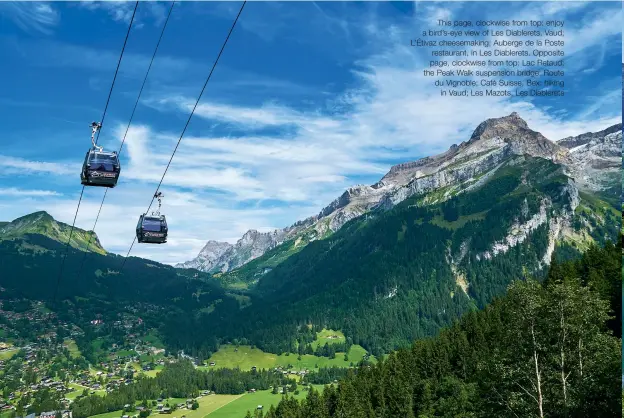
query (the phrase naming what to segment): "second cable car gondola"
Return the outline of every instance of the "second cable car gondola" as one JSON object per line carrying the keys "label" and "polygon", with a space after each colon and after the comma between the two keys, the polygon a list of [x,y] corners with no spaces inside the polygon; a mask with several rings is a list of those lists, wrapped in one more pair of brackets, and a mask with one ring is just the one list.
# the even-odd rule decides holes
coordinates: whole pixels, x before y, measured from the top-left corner
{"label": "second cable car gondola", "polygon": [[118,156],[116,152],[109,152],[103,151],[102,147],[98,147],[94,141],[95,134],[101,127],[100,123],[94,122],[91,124],[92,130],[92,140],[93,148],[89,150],[86,154],[81,173],[81,184],[88,186],[108,187],[112,188],[116,186],[120,173],[120,164]]}
{"label": "second cable car gondola", "polygon": [[168,228],[165,216],[160,214],[161,200],[163,196],[160,192],[155,195],[159,202],[159,210],[150,215],[144,214],[141,215],[137,224],[136,231],[136,236],[139,243],[163,244],[167,242]]}

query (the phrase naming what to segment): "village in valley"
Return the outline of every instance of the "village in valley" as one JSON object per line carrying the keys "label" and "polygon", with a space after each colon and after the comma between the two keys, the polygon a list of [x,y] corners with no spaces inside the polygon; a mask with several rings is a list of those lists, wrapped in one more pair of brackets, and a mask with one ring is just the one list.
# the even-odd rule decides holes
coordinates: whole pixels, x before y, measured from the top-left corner
{"label": "village in valley", "polygon": [[[177,418],[202,418],[211,411],[227,413],[226,405],[240,403],[240,409],[263,410],[267,404],[277,403],[285,392],[300,398],[312,386],[323,387],[306,383],[306,375],[320,367],[347,367],[369,356],[360,346],[353,346],[349,353],[354,358],[350,361],[346,353],[332,358],[286,353],[279,356],[263,352],[253,346],[225,345],[209,359],[200,359],[181,352],[171,353],[166,350],[156,331],[146,326],[143,320],[128,310],[114,317],[97,315],[83,320],[81,326],[68,322],[49,310],[41,302],[3,301],[0,310],[0,418],[72,418],[72,404],[82,398],[94,395],[105,396],[134,383],[140,377],[154,377],[168,365],[181,361],[190,361],[196,370],[236,369],[258,372],[262,369],[291,380],[292,384],[270,386],[269,390],[247,388],[242,395],[215,394],[212,390],[202,390],[193,397],[181,398],[158,398],[125,404],[122,410],[96,415],[99,418],[143,418],[156,414],[175,414]],[[344,343],[344,337],[340,332],[324,331],[322,339],[326,345],[335,341]],[[117,335],[116,342],[106,339],[105,335]],[[89,356],[82,350],[91,351]]]}

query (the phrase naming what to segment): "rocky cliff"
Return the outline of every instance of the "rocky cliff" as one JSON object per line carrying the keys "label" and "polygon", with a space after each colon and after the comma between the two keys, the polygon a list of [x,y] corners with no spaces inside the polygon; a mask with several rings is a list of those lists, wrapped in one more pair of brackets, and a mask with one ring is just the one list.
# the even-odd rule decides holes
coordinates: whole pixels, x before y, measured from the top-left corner
{"label": "rocky cliff", "polygon": [[196,259],[178,265],[178,267],[194,267],[206,272],[225,272],[237,268],[258,257],[287,240],[295,238],[304,231],[308,241],[325,237],[340,229],[346,222],[374,209],[389,209],[408,198],[417,195],[423,195],[420,204],[438,203],[481,184],[494,174],[499,166],[515,155],[525,155],[546,159],[562,165],[581,188],[598,191],[617,187],[621,162],[621,123],[601,131],[562,139],[556,142],[547,139],[540,133],[532,130],[518,114],[514,112],[507,116],[488,119],[477,126],[469,140],[453,145],[445,153],[393,166],[380,181],[372,185],[358,185],[351,187],[317,214],[287,228],[267,233],[248,231],[234,246],[224,243],[209,242]]}

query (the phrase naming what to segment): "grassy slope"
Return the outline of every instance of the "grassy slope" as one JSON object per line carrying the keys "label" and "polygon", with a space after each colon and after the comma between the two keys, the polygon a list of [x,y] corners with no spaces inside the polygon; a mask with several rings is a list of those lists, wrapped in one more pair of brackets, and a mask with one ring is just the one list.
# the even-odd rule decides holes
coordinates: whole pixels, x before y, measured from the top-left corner
{"label": "grassy slope", "polygon": [[[24,216],[4,225],[0,225],[0,240],[14,239],[23,237],[29,234],[38,234],[46,236],[54,240],[66,244],[70,236],[71,226],[55,220],[45,212],[35,212],[35,213]],[[108,253],[101,246],[96,234],[92,231],[85,231],[75,227],[71,233],[71,240],[70,245],[75,249],[85,250],[89,244],[89,250],[103,255]]]}
{"label": "grassy slope", "polygon": [[[324,307],[336,308],[336,313],[327,314],[340,318],[356,309],[362,313],[362,301],[366,300],[365,285],[370,293],[380,283],[379,276],[368,272],[384,263],[388,265],[383,272],[391,281],[402,274],[406,277],[403,287],[409,290],[416,285],[416,292],[404,292],[391,301],[379,303],[387,307],[389,317],[413,312],[409,305],[426,305],[424,319],[414,329],[413,334],[406,335],[395,322],[395,333],[405,340],[432,330],[445,322],[431,323],[426,320],[436,320],[435,309],[445,309],[449,312],[460,311],[464,308],[462,302],[448,301],[443,294],[433,296],[432,292],[439,291],[439,280],[411,282],[410,275],[405,273],[405,260],[396,259],[397,249],[413,256],[416,250],[405,250],[405,245],[393,243],[388,228],[396,228],[394,239],[398,242],[407,241],[406,236],[411,233],[412,241],[419,234],[443,237],[449,234],[434,227],[451,231],[453,249],[482,225],[488,228],[473,244],[475,253],[506,237],[516,214],[521,211],[523,201],[528,201],[531,213],[538,213],[540,200],[548,195],[556,209],[567,202],[562,190],[569,180],[559,165],[538,158],[518,157],[498,169],[482,186],[457,197],[456,204],[462,207],[459,219],[453,222],[445,221],[442,212],[443,207],[428,206],[429,213],[437,211],[432,219],[425,221],[430,225],[416,225],[416,210],[410,207],[423,196],[413,196],[391,211],[378,214],[377,218],[367,222],[355,220],[332,236],[331,241],[321,240],[309,245],[263,276],[254,289],[260,299],[240,313],[251,320],[240,326],[252,328],[256,317],[258,323],[270,323],[277,310],[284,309],[282,318],[304,320],[298,312],[325,313]],[[476,283],[482,287],[475,286],[479,300],[487,301],[507,285],[502,279],[493,290],[488,283]],[[365,245],[378,252],[383,238],[387,255],[378,263],[361,248]],[[385,327],[365,318],[352,328],[370,330],[372,325]],[[507,263],[518,267],[525,262],[510,251]],[[440,272],[438,264],[442,265],[444,260],[429,261],[429,270]],[[373,318],[379,313],[371,301],[369,312],[361,316]],[[493,206],[485,206],[479,203],[488,194]],[[608,206],[599,199],[594,199],[592,206],[603,205],[606,214]],[[603,231],[594,228],[591,235],[604,236]],[[337,294],[341,294],[339,311],[335,304]],[[419,272],[421,267],[415,263],[410,271]],[[343,328],[338,319],[330,325]],[[581,200],[589,203],[590,197],[582,195]],[[452,276],[447,286],[453,290]],[[332,281],[324,281],[321,277],[332,277]],[[357,291],[350,289],[352,284],[357,287]],[[518,182],[526,177],[527,183]],[[431,249],[418,249],[423,253]],[[541,257],[541,252],[532,258]],[[269,362],[278,362],[276,357]],[[495,270],[503,266],[494,265]],[[272,307],[264,310],[263,305]]]}
{"label": "grassy slope", "polygon": [[[239,368],[242,370],[249,370],[254,366],[260,369],[269,369],[279,366],[286,367],[290,364],[294,370],[301,370],[305,369],[314,370],[316,366],[321,367],[349,367],[351,362],[355,364],[362,360],[367,351],[358,345],[353,345],[348,354],[349,361],[344,361],[344,353],[336,353],[336,357],[332,360],[327,357],[319,357],[312,355],[302,355],[300,361],[296,354],[285,355],[283,354],[279,355],[270,353],[266,353],[259,349],[248,346],[239,346],[237,352],[235,347],[231,345],[223,345],[207,362],[215,362],[215,368]],[[212,367],[201,367],[206,370]]]}
{"label": "grassy slope", "polygon": [[[307,369],[312,371],[317,367],[350,367],[351,363],[355,364],[362,360],[367,351],[359,345],[353,345],[348,354],[348,360],[344,361],[344,353],[336,353],[335,359],[311,355],[302,355],[300,361],[297,354],[291,354],[287,355],[283,354],[279,355],[271,353],[266,353],[259,349],[244,345],[236,347],[232,345],[222,345],[219,350],[205,363],[215,362],[215,366],[200,367],[204,369],[217,368],[239,368],[243,370],[250,370],[254,366],[260,369],[268,369],[280,366],[285,367],[292,365],[292,369],[299,370]],[[343,332],[324,329],[317,333],[317,338],[312,344],[314,349],[325,344],[345,343],[345,337]],[[330,338],[334,336],[338,338]]]}
{"label": "grassy slope", "polygon": [[[248,410],[254,411],[258,405],[262,405],[265,412],[268,410],[271,405],[277,405],[283,396],[276,394],[272,394],[270,390],[266,390],[250,394],[246,394],[207,415],[208,418],[243,418]],[[303,399],[307,395],[307,391],[300,391],[299,395],[294,395],[298,399]],[[323,390],[323,385],[314,385],[315,389],[319,392]],[[219,397],[224,395],[215,395]]]}
{"label": "grassy slope", "polygon": [[6,350],[0,351],[0,360],[7,360],[14,356],[20,350],[18,349],[10,349]]}
{"label": "grassy slope", "polygon": [[74,340],[70,339],[68,339],[64,341],[64,345],[69,351],[72,358],[77,358],[81,356],[81,353],[76,344]]}
{"label": "grassy slope", "polygon": [[[246,395],[210,395],[201,397],[198,401],[200,407],[196,410],[179,409],[168,415],[164,415],[172,418],[184,415],[188,418],[202,418],[230,403]],[[132,416],[137,414],[135,413],[125,413],[121,410],[92,416],[95,418],[118,418],[125,414]],[[184,402],[187,399],[179,398],[171,398],[163,402],[163,404],[167,402],[171,405]],[[163,416],[157,412],[154,407],[152,414],[149,416]],[[276,399],[275,404],[280,400]],[[135,404],[140,405],[141,401]]]}

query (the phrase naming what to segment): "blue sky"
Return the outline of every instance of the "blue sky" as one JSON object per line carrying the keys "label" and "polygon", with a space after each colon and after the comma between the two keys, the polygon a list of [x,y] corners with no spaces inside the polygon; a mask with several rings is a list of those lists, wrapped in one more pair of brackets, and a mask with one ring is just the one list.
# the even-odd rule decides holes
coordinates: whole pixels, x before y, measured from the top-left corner
{"label": "blue sky", "polygon": [[[209,239],[234,242],[248,229],[267,231],[315,214],[352,184],[374,184],[392,165],[444,151],[452,144],[466,140],[482,120],[518,111],[531,127],[553,140],[607,127],[621,120],[621,2],[452,2],[448,3],[250,2],[245,8],[160,189],[165,195],[163,210],[170,224],[170,239],[166,246],[135,245],[132,254],[170,263],[190,260]],[[3,81],[0,93],[0,220],[10,220],[37,210],[45,210],[61,221],[71,224],[80,192],[79,169],[90,142],[89,122],[100,119],[135,2],[0,2],[0,76]],[[179,2],[175,7],[122,152],[122,177],[117,187],[109,192],[96,231],[106,250],[125,254],[132,241],[137,218],[147,207],[196,98],[240,6],[238,2]],[[451,19],[565,19],[566,97],[529,100],[498,98],[462,99],[442,98],[421,71],[428,66],[427,50],[410,47],[410,42],[440,17]],[[118,149],[170,2],[140,2],[99,142],[107,149]],[[87,230],[92,227],[104,190],[87,187],[76,225]]]}

